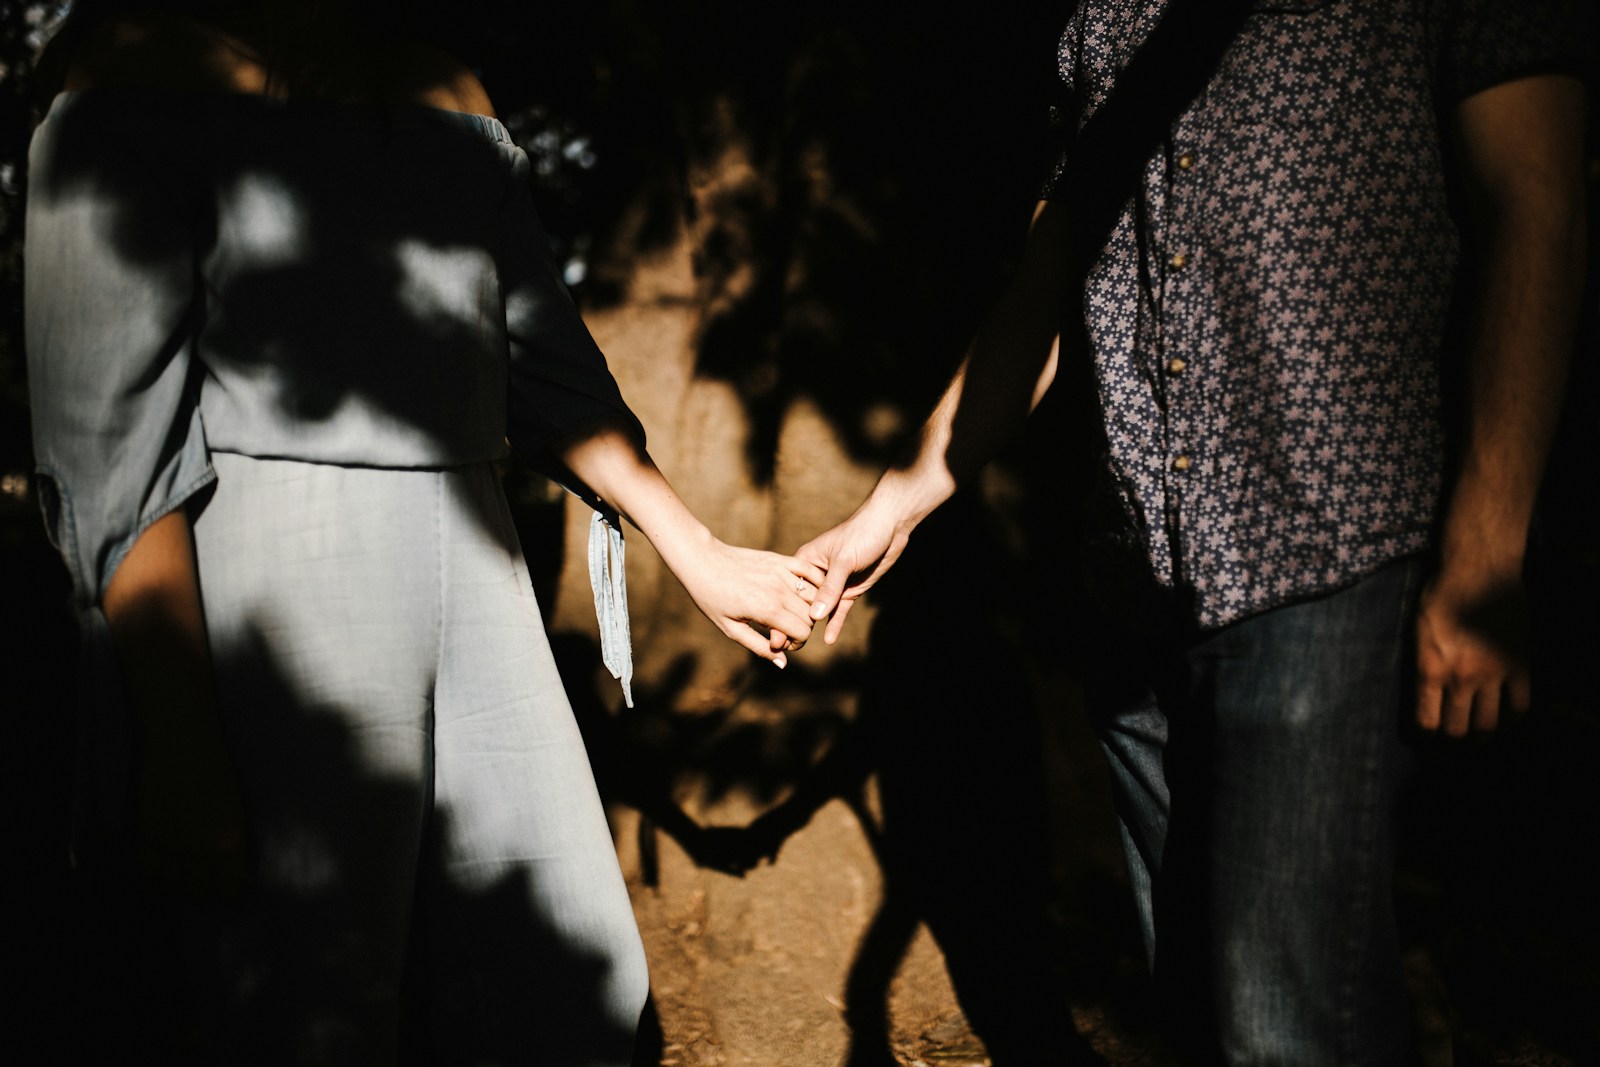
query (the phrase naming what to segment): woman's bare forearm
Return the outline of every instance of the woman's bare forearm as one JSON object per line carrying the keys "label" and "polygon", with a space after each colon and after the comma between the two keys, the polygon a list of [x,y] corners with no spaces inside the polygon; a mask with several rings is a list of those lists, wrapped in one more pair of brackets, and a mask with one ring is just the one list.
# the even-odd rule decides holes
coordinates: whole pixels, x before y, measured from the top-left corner
{"label": "woman's bare forearm", "polygon": [[126,692],[143,734],[160,734],[186,729],[190,723],[215,719],[215,695],[190,524],[181,508],[152,523],[139,536],[108,583],[102,606],[113,637]]}
{"label": "woman's bare forearm", "polygon": [[803,645],[811,630],[809,603],[823,576],[820,570],[792,557],[728,545],[716,537],[685,505],[635,438],[619,429],[600,429],[568,443],[559,456],[564,464],[648,538],[663,560],[700,609],[729,638],[782,667],[786,663],[785,650]]}
{"label": "woman's bare forearm", "polygon": [[160,889],[195,898],[235,895],[243,882],[245,869],[243,805],[220,720],[192,536],[187,514],[180,508],[153,523],[139,536],[108,584],[102,605],[110,628],[137,737],[136,814],[139,853],[146,876]]}

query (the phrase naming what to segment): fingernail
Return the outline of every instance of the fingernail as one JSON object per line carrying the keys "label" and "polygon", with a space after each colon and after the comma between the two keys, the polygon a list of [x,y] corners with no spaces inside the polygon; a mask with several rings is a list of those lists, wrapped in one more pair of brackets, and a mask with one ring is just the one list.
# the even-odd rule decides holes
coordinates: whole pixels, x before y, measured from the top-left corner
{"label": "fingernail", "polygon": [[780,669],[784,669],[787,664],[787,659],[784,653],[778,653],[775,657],[774,655],[772,662]]}
{"label": "fingernail", "polygon": [[815,601],[810,607],[810,615],[813,620],[819,620],[823,618],[827,615],[827,607],[822,601]]}

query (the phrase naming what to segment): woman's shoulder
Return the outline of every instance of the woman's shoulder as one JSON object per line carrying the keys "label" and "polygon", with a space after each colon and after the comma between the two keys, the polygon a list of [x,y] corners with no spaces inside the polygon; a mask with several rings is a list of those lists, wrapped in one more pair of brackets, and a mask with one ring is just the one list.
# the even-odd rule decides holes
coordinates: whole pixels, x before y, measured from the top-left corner
{"label": "woman's shoulder", "polygon": [[69,92],[96,88],[161,89],[192,92],[238,93],[261,92],[266,82],[265,70],[240,43],[223,33],[177,13],[153,11],[109,17],[86,30],[67,57],[63,89]]}
{"label": "woman's shoulder", "polygon": [[376,60],[390,73],[390,90],[398,98],[392,102],[411,103],[438,109],[494,117],[494,108],[485,88],[474,72],[448,52],[422,42],[396,41],[381,46]]}
{"label": "woman's shoulder", "polygon": [[347,103],[408,104],[493,117],[493,106],[481,82],[471,70],[447,52],[421,41],[380,41],[354,45],[336,54],[319,56],[325,68],[317,72],[315,88],[290,85],[277,78],[259,50],[222,29],[173,12],[146,12],[107,19],[87,30],[68,58],[63,88],[68,91],[96,88],[153,89],[228,95],[317,96]]}

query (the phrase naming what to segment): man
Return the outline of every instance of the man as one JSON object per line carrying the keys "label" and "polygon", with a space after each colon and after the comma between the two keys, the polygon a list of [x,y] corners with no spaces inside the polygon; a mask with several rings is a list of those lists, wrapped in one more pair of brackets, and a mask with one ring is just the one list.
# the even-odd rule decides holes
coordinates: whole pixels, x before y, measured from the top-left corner
{"label": "man", "polygon": [[[1584,90],[1566,43],[1582,37],[1539,5],[1333,0],[1209,6],[1175,0],[1083,0],[1060,44],[1072,141],[1037,210],[1018,274],[925,427],[913,462],[888,472],[854,515],[798,552],[829,571],[812,610],[834,641],[852,604],[897,560],[915,526],[996,450],[1053,381],[1060,353],[1092,359],[1106,449],[1090,511],[1089,704],[1108,758],[1147,949],[1183,1051],[1197,1060],[1301,1065],[1403,1063],[1410,1055],[1391,894],[1394,804],[1407,770],[1402,704],[1421,728],[1459,736],[1528,706],[1521,569],[1535,493],[1556,418],[1583,270],[1582,142]],[[1465,363],[1465,418],[1447,492],[1439,368]],[[1470,297],[1460,343],[1446,343],[1446,314],[1458,273],[1457,213],[1467,218]]]}

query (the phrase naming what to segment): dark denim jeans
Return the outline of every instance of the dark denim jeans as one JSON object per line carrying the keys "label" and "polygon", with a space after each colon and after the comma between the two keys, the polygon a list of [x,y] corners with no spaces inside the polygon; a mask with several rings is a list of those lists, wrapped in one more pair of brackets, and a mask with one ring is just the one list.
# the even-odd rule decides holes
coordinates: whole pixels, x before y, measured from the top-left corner
{"label": "dark denim jeans", "polygon": [[1422,572],[1419,560],[1407,558],[1333,594],[1275,609],[1218,630],[1196,631],[1177,622],[1182,614],[1103,626],[1090,670],[1088,702],[1110,765],[1130,872],[1154,974],[1177,1040],[1194,1060],[1234,1064],[1373,1065],[1406,1062],[1410,1057],[1408,1013],[1400,969],[1392,894],[1396,801],[1411,762],[1402,738],[1414,611]]}

